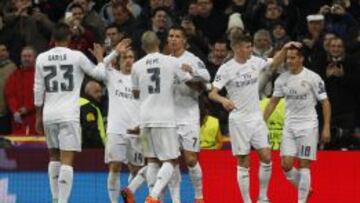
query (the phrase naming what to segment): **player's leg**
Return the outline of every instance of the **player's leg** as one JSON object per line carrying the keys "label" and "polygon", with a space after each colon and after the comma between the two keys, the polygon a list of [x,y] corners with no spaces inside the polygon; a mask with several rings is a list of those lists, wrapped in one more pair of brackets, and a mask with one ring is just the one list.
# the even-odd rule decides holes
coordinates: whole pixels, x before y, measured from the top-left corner
{"label": "player's leg", "polygon": [[311,160],[301,159],[299,161],[299,174],[298,193],[298,203],[303,203],[307,202],[307,200],[311,186],[311,179],[310,168]]}
{"label": "player's leg", "polygon": [[268,195],[267,196],[268,190],[268,188],[271,176],[272,169],[271,156],[271,152],[269,138],[268,133],[269,135],[268,129],[265,122],[261,119],[260,120],[252,122],[249,123],[253,123],[248,126],[253,129],[253,134],[251,140],[251,145],[256,149],[260,159],[259,178],[260,188],[259,192],[258,203],[269,202]]}
{"label": "player's leg", "polygon": [[296,132],[299,136],[297,140],[298,151],[299,165],[299,177],[298,198],[298,202],[303,203],[307,202],[308,197],[311,186],[311,180],[310,167],[311,161],[316,160],[316,156],[318,140],[318,130],[316,126],[315,128],[303,129]]}
{"label": "player's leg", "polygon": [[237,158],[237,180],[240,190],[242,197],[244,203],[252,203],[250,196],[249,187],[250,183],[249,172],[249,162],[250,162],[248,154],[250,153],[250,136],[248,136],[248,130],[245,124],[240,122],[237,122],[233,120],[229,120],[230,139],[231,143],[232,151],[233,155]]}
{"label": "player's leg", "polygon": [[108,133],[105,148],[105,163],[109,165],[109,169],[107,181],[107,187],[109,198],[111,202],[118,202],[120,192],[121,184],[120,177],[121,167],[122,163],[126,164],[128,163],[127,156],[127,144],[128,146],[127,140],[124,135],[120,134]]}
{"label": "player's leg", "polygon": [[58,202],[59,192],[58,181],[60,170],[61,165],[60,158],[59,142],[58,138],[59,128],[58,124],[54,124],[48,125],[44,124],[44,131],[46,138],[50,160],[48,166],[48,175],[50,188],[52,196],[52,201],[53,203],[57,203]]}
{"label": "player's leg", "polygon": [[176,164],[176,160],[180,154],[179,147],[179,143],[176,132],[176,128],[152,128],[151,136],[152,138],[154,149],[156,156],[162,163],[162,165],[159,170],[157,175],[155,184],[153,188],[150,193],[148,200],[154,200],[158,201],[160,195],[163,190],[166,186],[173,175],[174,167]]}
{"label": "player's leg", "polygon": [[283,132],[282,140],[280,148],[281,160],[281,165],[287,179],[289,181],[296,187],[298,187],[299,181],[299,175],[298,171],[294,166],[294,159],[297,155],[297,146],[295,136],[293,132],[290,128],[284,127]]}
{"label": "player's leg", "polygon": [[180,195],[181,177],[181,173],[180,169],[179,160],[176,160],[176,163],[174,167],[174,171],[172,176],[169,182],[168,186],[171,198],[173,203],[177,203],[180,202]]}
{"label": "player's leg", "polygon": [[182,136],[180,140],[182,141],[181,146],[183,150],[183,153],[186,165],[187,165],[189,172],[190,179],[194,187],[195,191],[195,202],[203,202],[203,194],[202,175],[202,171],[200,165],[198,161],[198,153],[200,150],[200,143],[199,141],[200,129],[198,125],[186,125],[184,130],[180,135],[181,136]]}
{"label": "player's leg", "polygon": [[75,153],[81,151],[81,130],[79,122],[65,122],[59,124],[59,135],[60,157],[61,164],[58,183],[59,187],[59,203],[67,203],[69,199],[71,193],[73,181],[73,164],[75,156]]}
{"label": "player's leg", "polygon": [[59,149],[49,149],[50,163],[49,161],[48,168],[48,172],[50,187],[51,192],[52,196],[52,201],[53,203],[57,203],[58,201],[58,196],[59,192],[58,181],[60,170],[61,165],[60,158],[60,153]]}
{"label": "player's leg", "polygon": [[109,165],[109,171],[107,181],[107,187],[109,198],[111,202],[112,203],[118,202],[119,195],[120,189],[120,179],[121,163],[119,162],[110,162]]}

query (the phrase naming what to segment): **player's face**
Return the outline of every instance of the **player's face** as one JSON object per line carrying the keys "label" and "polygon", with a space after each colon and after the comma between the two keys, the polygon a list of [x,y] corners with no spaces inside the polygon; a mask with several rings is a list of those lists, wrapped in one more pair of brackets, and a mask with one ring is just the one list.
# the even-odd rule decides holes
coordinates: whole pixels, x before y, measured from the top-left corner
{"label": "player's face", "polygon": [[183,35],[182,31],[178,30],[171,29],[169,32],[168,37],[168,44],[171,51],[176,51],[182,49],[184,49],[186,41]]}
{"label": "player's face", "polygon": [[303,63],[303,57],[299,55],[298,54],[298,50],[288,50],[286,56],[286,62],[288,66],[290,72],[297,72],[301,67],[302,69]]}
{"label": "player's face", "polygon": [[22,67],[26,68],[29,67],[34,67],[35,63],[35,55],[33,51],[29,49],[26,49],[22,51],[21,56],[21,61]]}
{"label": "player's face", "polygon": [[121,65],[122,69],[126,72],[131,72],[131,69],[133,64],[135,60],[134,52],[130,50],[126,52],[121,58]]}
{"label": "player's face", "polygon": [[238,43],[235,47],[234,52],[237,56],[238,57],[244,59],[249,59],[251,56],[253,50],[252,43],[250,42],[242,42]]}

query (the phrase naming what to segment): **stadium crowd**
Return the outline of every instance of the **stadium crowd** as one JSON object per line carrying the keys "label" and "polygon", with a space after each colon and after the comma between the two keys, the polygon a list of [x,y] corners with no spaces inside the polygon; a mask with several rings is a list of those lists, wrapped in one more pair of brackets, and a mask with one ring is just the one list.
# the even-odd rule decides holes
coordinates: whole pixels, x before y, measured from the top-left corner
{"label": "stadium crowd", "polygon": [[[324,81],[331,105],[332,115],[332,142],[324,148],[333,149],[360,149],[360,138],[355,135],[360,135],[360,0],[319,0],[315,1],[293,0],[126,0],[5,0],[0,3],[0,134],[35,135],[35,112],[33,99],[34,67],[37,54],[54,46],[54,42],[51,38],[51,31],[57,22],[64,22],[70,26],[72,34],[70,48],[83,52],[90,60],[96,61],[90,50],[95,42],[103,45],[108,53],[125,37],[131,38],[137,60],[146,55],[141,47],[141,35],[148,30],[154,31],[160,40],[160,48],[163,53],[170,54],[167,40],[169,28],[177,23],[185,29],[187,36],[187,50],[203,60],[213,82],[218,68],[233,55],[229,45],[229,39],[238,33],[253,36],[253,55],[266,59],[271,58],[288,42],[294,40],[302,42],[305,50],[305,66],[319,74]],[[87,130],[82,131],[95,134],[86,136],[89,142],[83,142],[85,147],[103,147],[103,133],[99,128],[98,116],[102,117],[106,125],[108,102],[105,88],[96,83],[84,88],[82,96],[95,105],[82,104],[82,124]],[[209,100],[203,95],[200,103],[202,120],[209,114],[215,121],[209,126],[219,128],[221,133],[217,133],[211,138],[202,135],[203,148],[219,148],[219,144],[212,141],[220,139],[229,134],[228,125],[228,112],[219,104]],[[263,72],[260,78],[259,93],[264,103],[273,91],[273,84],[280,72],[270,73]],[[280,133],[277,125],[281,125],[284,115],[284,110],[280,110],[278,117],[268,123],[272,135],[271,139],[273,149],[277,149]],[[204,129],[206,122],[202,122],[202,133],[212,131]],[[271,125],[276,125],[272,131]],[[222,96],[227,93],[222,91]],[[88,112],[93,112],[90,117]]]}

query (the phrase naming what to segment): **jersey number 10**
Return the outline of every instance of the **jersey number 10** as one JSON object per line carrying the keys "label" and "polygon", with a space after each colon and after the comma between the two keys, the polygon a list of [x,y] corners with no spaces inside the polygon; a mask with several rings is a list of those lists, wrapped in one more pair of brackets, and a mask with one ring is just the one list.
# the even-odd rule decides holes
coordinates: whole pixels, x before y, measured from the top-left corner
{"label": "jersey number 10", "polygon": [[[58,71],[56,66],[54,65],[52,66],[44,66],[44,72],[48,72],[44,78],[45,82],[45,86],[46,92],[59,92],[59,88],[62,91],[71,91],[74,89],[73,70],[73,65],[60,65],[60,70]],[[55,79],[55,78],[59,72],[62,73],[62,79]]]}

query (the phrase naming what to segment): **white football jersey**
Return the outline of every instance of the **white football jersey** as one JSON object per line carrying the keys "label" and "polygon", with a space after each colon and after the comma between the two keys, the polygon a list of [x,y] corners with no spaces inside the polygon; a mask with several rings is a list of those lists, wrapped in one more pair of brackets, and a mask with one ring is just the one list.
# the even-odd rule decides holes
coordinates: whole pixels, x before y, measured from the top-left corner
{"label": "white football jersey", "polygon": [[246,63],[241,64],[232,59],[221,66],[218,71],[215,77],[213,84],[219,90],[225,87],[227,91],[229,99],[235,103],[236,108],[229,114],[229,119],[240,119],[243,121],[250,121],[260,119],[262,118],[262,114],[260,108],[260,103],[258,89],[258,80],[260,71],[269,66],[269,64],[264,60],[260,58],[255,56],[251,56],[251,58],[245,62]]}
{"label": "white football jersey", "polygon": [[101,63],[96,67],[82,52],[63,47],[56,47],[38,55],[36,61],[36,65],[34,87],[34,100],[35,106],[40,107],[43,105],[43,119],[44,123],[54,123],[68,121],[79,121],[80,113],[79,101],[81,85],[84,77],[84,73],[96,78],[101,78],[105,76],[105,69],[104,64]]}
{"label": "white football jersey", "polygon": [[275,82],[275,87],[273,95],[275,97],[285,97],[285,107],[286,111],[285,120],[285,125],[288,126],[290,125],[295,128],[297,127],[301,128],[308,127],[316,127],[318,123],[317,115],[315,107],[317,100],[321,101],[327,98],[326,90],[325,89],[325,85],[323,81],[318,74],[306,68],[304,68],[300,73],[296,75],[292,74],[288,71],[280,75],[278,79]]}
{"label": "white football jersey", "polygon": [[175,77],[183,82],[191,79],[190,74],[183,72],[180,64],[176,58],[158,53],[150,53],[138,61],[133,65],[132,74],[133,90],[140,90],[140,121],[141,127],[176,127],[175,118],[174,95]]}
{"label": "white football jersey", "polygon": [[109,99],[108,122],[107,129],[107,133],[120,134],[127,134],[125,130],[138,126],[140,121],[139,116],[139,101],[135,99],[133,95],[132,88],[131,75],[125,75],[120,71],[112,68],[108,68],[105,83],[107,87],[108,91]]}
{"label": "white football jersey", "polygon": [[[177,124],[190,124],[199,123],[200,118],[199,117],[200,112],[199,111],[199,106],[198,102],[199,92],[195,91],[190,88],[184,83],[177,82],[175,90],[175,108],[176,120]],[[194,76],[201,78],[205,81],[210,81],[210,76],[203,62],[197,57],[191,53],[186,50],[182,55],[176,58],[179,60],[180,64],[186,64],[192,66]]]}

